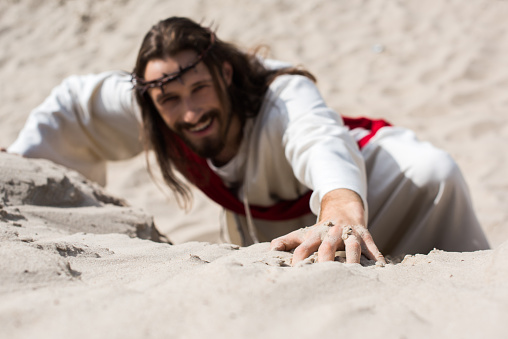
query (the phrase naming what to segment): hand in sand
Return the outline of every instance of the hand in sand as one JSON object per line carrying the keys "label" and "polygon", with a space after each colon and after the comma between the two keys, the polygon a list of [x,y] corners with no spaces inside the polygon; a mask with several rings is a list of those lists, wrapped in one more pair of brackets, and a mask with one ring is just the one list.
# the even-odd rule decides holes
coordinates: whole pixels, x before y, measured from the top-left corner
{"label": "hand in sand", "polygon": [[321,214],[320,221],[315,225],[301,229],[275,239],[271,243],[271,250],[289,251],[295,249],[292,262],[293,266],[318,250],[318,262],[333,261],[337,250],[346,250],[346,263],[359,263],[362,252],[370,259],[385,264],[386,261],[374,242],[372,237],[365,225],[363,205],[360,197],[354,192],[342,189],[329,192],[323,199],[321,207]]}

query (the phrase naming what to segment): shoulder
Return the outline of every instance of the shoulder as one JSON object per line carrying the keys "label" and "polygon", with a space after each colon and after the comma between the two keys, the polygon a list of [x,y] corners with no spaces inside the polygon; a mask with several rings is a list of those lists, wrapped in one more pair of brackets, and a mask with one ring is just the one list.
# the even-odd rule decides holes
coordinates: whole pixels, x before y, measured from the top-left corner
{"label": "shoulder", "polygon": [[79,75],[72,75],[65,78],[60,85],[53,89],[58,93],[63,94],[67,93],[72,95],[72,97],[84,99],[93,98],[106,94],[108,96],[119,97],[129,96],[132,91],[131,75],[123,71],[108,71],[99,73]]}
{"label": "shoulder", "polygon": [[282,134],[290,123],[301,116],[305,115],[322,102],[318,91],[313,81],[305,76],[299,75],[291,75],[285,74],[277,77],[270,85],[265,96],[260,112],[256,120],[258,128],[263,128],[266,133],[271,133],[275,131],[276,134]]}
{"label": "shoulder", "polygon": [[80,75],[73,75],[66,78],[59,86],[55,88],[56,94],[75,109],[88,112],[96,116],[103,115],[109,115],[124,112],[128,113],[139,120],[139,110],[135,100],[130,73],[123,71],[114,70],[99,73]]}
{"label": "shoulder", "polygon": [[312,80],[307,77],[302,75],[297,75],[285,74],[276,77],[269,87],[269,91],[272,92],[271,94],[283,99],[290,98],[296,96],[314,96],[319,93],[319,91],[316,85]]}
{"label": "shoulder", "polygon": [[259,59],[264,66],[266,68],[271,70],[276,69],[280,69],[295,66],[290,63],[278,60],[273,59],[269,59],[259,58]]}
{"label": "shoulder", "polygon": [[326,104],[323,99],[315,83],[307,77],[302,75],[279,75],[270,85],[265,99],[267,107],[277,108],[277,110],[282,110],[291,116],[295,117],[301,114],[321,108],[325,108]]}

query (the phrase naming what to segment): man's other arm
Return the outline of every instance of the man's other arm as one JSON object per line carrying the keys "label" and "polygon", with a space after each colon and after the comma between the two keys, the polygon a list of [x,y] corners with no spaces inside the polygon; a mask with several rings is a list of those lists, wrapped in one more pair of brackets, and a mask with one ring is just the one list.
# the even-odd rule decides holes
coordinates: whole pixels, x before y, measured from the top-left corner
{"label": "man's other arm", "polygon": [[140,138],[140,113],[134,99],[129,75],[121,72],[106,72],[100,74],[68,77],[59,85],[55,87],[43,103],[33,110],[15,142],[6,151],[28,157],[48,159],[65,166],[76,170],[92,180],[105,184],[105,161],[110,160],[120,160],[135,156],[143,150]]}

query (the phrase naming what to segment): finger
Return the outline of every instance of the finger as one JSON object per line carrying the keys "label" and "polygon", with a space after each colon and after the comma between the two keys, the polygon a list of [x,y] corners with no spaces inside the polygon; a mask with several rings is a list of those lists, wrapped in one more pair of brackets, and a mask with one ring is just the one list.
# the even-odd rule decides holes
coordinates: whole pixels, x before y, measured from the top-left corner
{"label": "finger", "polygon": [[332,227],[327,234],[321,245],[319,246],[318,253],[318,262],[334,261],[336,252],[339,247],[343,244],[341,237],[342,232],[341,228],[337,227]]}
{"label": "finger", "polygon": [[360,263],[361,251],[362,250],[360,242],[357,236],[353,234],[349,236],[344,240],[346,255],[346,263]]}
{"label": "finger", "polygon": [[321,243],[321,237],[314,235],[305,240],[303,243],[296,248],[293,255],[292,264],[293,266],[297,264],[299,262],[305,259],[318,250],[319,247]]}
{"label": "finger", "polygon": [[374,260],[381,263],[386,264],[386,260],[376,245],[370,233],[367,229],[363,228],[364,229],[357,230],[357,232],[361,238],[363,245],[363,252],[370,260]]}
{"label": "finger", "polygon": [[275,239],[271,241],[270,250],[279,251],[289,251],[295,248],[300,245],[304,241],[303,236],[304,232],[301,230],[297,230],[288,234]]}

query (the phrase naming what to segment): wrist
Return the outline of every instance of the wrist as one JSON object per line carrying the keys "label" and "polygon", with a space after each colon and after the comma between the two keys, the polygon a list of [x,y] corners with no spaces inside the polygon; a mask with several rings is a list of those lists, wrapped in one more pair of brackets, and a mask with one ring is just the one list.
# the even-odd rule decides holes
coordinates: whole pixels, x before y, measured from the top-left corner
{"label": "wrist", "polygon": [[319,221],[329,220],[335,223],[342,224],[365,225],[364,209],[361,197],[355,192],[348,189],[337,189],[327,193],[323,198],[321,202],[321,208],[319,217]]}

